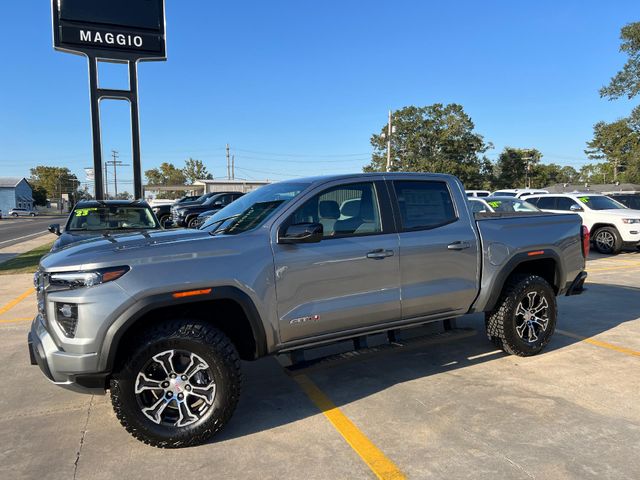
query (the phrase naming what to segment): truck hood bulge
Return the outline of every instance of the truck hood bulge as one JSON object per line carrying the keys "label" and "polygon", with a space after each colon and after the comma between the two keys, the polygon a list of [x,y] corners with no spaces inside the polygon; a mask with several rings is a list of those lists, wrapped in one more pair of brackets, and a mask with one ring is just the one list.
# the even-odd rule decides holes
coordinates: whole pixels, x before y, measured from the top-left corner
{"label": "truck hood bulge", "polygon": [[[145,233],[140,232],[111,235],[71,245],[51,253],[42,258],[40,265],[46,271],[52,270],[59,271],[84,270],[122,265],[133,265],[161,261],[166,258],[167,261],[175,261],[183,257],[193,258],[195,256],[217,256],[232,252],[229,241],[234,239],[221,236],[212,237],[208,232],[197,230],[165,230]],[[196,246],[193,242],[211,242],[210,247],[204,248]]]}

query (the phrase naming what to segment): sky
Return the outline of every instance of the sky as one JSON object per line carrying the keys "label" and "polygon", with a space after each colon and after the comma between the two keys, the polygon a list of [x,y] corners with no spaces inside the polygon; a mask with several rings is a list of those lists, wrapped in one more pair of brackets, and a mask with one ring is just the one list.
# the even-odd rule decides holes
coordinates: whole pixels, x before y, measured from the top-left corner
{"label": "sky", "polygon": [[[588,161],[583,153],[594,123],[625,117],[637,102],[624,99],[613,102],[599,98],[598,90],[623,66],[626,57],[619,52],[620,27],[640,19],[639,1],[406,1],[256,1],[166,0],[168,61],[139,64],[140,115],[143,171],[169,161],[181,168],[188,157],[202,160],[216,178],[226,177],[225,144],[229,143],[236,162],[236,178],[277,180],[315,174],[359,172],[371,157],[370,137],[386,125],[388,109],[452,102],[462,104],[480,133],[496,147],[487,154],[493,160],[505,146],[540,149],[544,161],[579,167]],[[27,176],[34,165],[67,166],[84,181],[84,168],[92,165],[87,59],[52,50],[50,0],[3,1],[3,25],[0,31],[0,176]],[[132,163],[128,105],[111,100],[102,104],[104,157],[117,149],[124,164]],[[103,87],[121,87],[125,66],[106,64],[99,70]],[[119,191],[131,189],[131,166],[119,170]]]}

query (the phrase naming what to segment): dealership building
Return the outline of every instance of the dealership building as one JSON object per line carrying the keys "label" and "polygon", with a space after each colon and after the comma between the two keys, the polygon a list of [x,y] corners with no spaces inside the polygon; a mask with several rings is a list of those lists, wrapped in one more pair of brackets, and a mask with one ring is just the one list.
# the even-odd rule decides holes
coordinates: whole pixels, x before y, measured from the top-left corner
{"label": "dealership building", "polygon": [[29,210],[34,209],[34,202],[32,194],[32,188],[25,178],[15,177],[0,177],[0,211],[2,211],[3,215],[7,215],[9,211],[14,208],[23,208]]}

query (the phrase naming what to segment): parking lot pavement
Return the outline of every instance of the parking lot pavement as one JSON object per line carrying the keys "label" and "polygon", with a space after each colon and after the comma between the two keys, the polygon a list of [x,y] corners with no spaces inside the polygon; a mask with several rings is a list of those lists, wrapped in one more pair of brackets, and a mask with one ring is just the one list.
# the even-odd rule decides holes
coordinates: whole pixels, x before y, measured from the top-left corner
{"label": "parking lot pavement", "polygon": [[612,257],[593,256],[588,265],[588,290],[582,296],[559,298],[559,330],[543,354],[530,358],[511,357],[496,351],[484,336],[482,316],[472,315],[459,320],[458,325],[478,332],[459,340],[403,351],[396,351],[305,373],[297,377],[288,376],[273,357],[244,365],[245,386],[238,410],[225,430],[208,445],[182,450],[163,451],[138,443],[119,426],[106,396],[85,396],[67,392],[48,383],[36,367],[30,366],[26,346],[28,320],[35,308],[28,275],[8,277],[0,285],[0,366],[0,384],[8,387],[0,398],[0,429],[3,433],[0,461],[7,478],[71,478],[86,479],[170,477],[202,473],[214,478],[302,478],[308,479],[385,478],[481,478],[539,479],[638,478],[640,463],[640,401],[640,254],[634,252]]}

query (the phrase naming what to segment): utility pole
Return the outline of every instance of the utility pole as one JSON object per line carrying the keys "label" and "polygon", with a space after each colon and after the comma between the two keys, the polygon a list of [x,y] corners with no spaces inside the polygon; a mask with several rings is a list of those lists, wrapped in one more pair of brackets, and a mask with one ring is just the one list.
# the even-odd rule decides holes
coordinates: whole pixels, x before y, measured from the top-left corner
{"label": "utility pole", "polygon": [[108,166],[108,162],[105,162],[104,167],[104,199],[107,200],[109,195],[108,192],[108,169],[107,171]]}
{"label": "utility pole", "polygon": [[524,150],[529,154],[523,158],[522,156],[522,160],[526,161],[525,172],[525,188],[531,188],[530,180],[530,176],[531,166],[530,162],[533,158],[531,155],[531,150],[529,149]]}
{"label": "utility pole", "polygon": [[235,179],[235,155],[232,155],[231,160],[231,178],[234,179]]}
{"label": "utility pole", "polygon": [[388,115],[388,122],[387,145],[387,161],[386,170],[387,172],[391,171],[391,137],[393,129],[392,126],[392,116],[391,111],[389,108]]}
{"label": "utility pole", "polygon": [[[125,164],[118,160],[119,156],[119,152],[115,150],[112,150],[112,160],[105,162],[105,178],[106,180],[107,165],[113,165],[114,187],[114,197],[117,197],[118,193],[117,184],[117,167],[122,166],[130,166],[129,164]],[[108,195],[108,190],[106,187],[105,190],[106,194]]]}
{"label": "utility pole", "polygon": [[114,196],[117,200],[117,193],[118,195],[117,188],[117,159],[119,155],[117,151],[116,150],[112,150],[112,161],[114,176]]}
{"label": "utility pole", "polygon": [[227,179],[229,179],[231,178],[230,163],[230,148],[229,144],[226,144],[226,150],[227,170]]}

